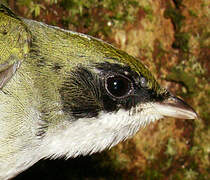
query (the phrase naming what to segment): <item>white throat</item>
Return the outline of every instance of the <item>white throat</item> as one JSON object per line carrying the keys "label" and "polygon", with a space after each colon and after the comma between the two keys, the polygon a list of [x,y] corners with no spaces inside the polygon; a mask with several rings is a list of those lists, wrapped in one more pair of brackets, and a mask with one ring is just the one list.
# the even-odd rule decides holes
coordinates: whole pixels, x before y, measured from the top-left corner
{"label": "white throat", "polygon": [[161,114],[153,113],[154,109],[150,104],[151,109],[147,107],[145,108],[141,108],[141,111],[135,110],[140,108],[131,109],[130,111],[120,110],[114,113],[109,113],[101,112],[100,115],[95,118],[82,118],[72,122],[70,121],[65,122],[65,125],[61,128],[57,129],[54,133],[46,135],[43,146],[44,150],[47,154],[44,156],[56,158],[63,156],[68,157],[75,157],[79,155],[85,155],[95,153],[111,147],[128,138],[132,136],[142,127],[149,123],[162,118]]}

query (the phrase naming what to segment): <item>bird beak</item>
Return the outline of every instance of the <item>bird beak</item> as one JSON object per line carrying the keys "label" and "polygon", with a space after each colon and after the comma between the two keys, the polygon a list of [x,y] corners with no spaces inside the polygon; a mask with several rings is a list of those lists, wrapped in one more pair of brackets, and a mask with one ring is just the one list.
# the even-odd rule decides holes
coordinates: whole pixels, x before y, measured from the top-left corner
{"label": "bird beak", "polygon": [[156,109],[162,116],[171,117],[183,119],[196,119],[198,117],[196,112],[194,111],[192,107],[189,106],[189,105],[179,98],[172,96],[170,96],[170,97],[159,103],[155,103],[155,107]]}

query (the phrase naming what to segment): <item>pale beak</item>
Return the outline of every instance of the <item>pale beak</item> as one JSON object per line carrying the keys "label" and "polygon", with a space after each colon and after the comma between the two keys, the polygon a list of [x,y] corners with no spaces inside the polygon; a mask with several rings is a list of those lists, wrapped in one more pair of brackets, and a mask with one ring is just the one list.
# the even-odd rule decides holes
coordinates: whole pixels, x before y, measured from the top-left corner
{"label": "pale beak", "polygon": [[196,119],[198,117],[196,112],[194,111],[192,107],[189,106],[189,105],[179,98],[178,97],[170,96],[170,97],[163,101],[158,103],[155,103],[155,108],[162,116],[178,118],[183,119]]}

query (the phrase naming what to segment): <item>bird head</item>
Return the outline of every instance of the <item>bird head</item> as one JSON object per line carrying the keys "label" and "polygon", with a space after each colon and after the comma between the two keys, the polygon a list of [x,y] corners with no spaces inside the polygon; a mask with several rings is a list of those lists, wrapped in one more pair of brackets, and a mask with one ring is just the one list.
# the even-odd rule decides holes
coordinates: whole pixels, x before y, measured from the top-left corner
{"label": "bird head", "polygon": [[[72,139],[69,143],[56,150],[55,156],[59,156],[67,153],[67,157],[76,156],[80,154],[88,154],[100,151],[106,148],[109,148],[126,139],[132,136],[142,127],[150,123],[165,117],[171,117],[185,119],[193,119],[197,116],[194,110],[182,100],[176,97],[164,88],[160,86],[146,66],[139,60],[116,48],[102,41],[92,37],[81,35],[83,34],[69,32],[72,39],[77,39],[76,46],[76,58],[75,62],[67,62],[71,68],[65,70],[58,90],[61,98],[62,112],[68,116],[71,122],[66,130],[61,133],[58,139]],[[56,139],[52,139],[53,145],[58,141]],[[69,150],[71,148],[74,141],[74,149]]]}
{"label": "bird head", "polygon": [[[186,119],[193,119],[197,116],[192,108],[179,98],[176,97],[164,88],[160,86],[146,66],[141,63],[141,61],[133,57],[122,51],[115,48],[108,44],[98,41],[103,45],[103,49],[100,48],[100,53],[101,57],[97,57],[97,61],[95,61],[95,57],[88,56],[84,53],[83,58],[90,59],[85,63],[79,63],[75,65],[64,79],[60,90],[64,111],[78,118],[81,117],[92,117],[96,116],[102,112],[109,114],[124,110],[128,116],[136,115],[144,113],[145,119],[142,123],[143,124],[151,121],[145,117],[149,116],[153,119],[157,119],[154,117],[166,117],[164,116]],[[97,47],[94,47],[95,54],[98,50]],[[92,41],[97,41],[96,39],[92,39]]]}

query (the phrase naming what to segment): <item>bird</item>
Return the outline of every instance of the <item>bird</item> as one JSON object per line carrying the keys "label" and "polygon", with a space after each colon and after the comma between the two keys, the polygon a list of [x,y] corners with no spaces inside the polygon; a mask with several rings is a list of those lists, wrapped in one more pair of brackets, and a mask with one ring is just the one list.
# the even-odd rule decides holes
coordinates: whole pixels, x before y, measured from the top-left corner
{"label": "bird", "polygon": [[61,157],[67,158],[96,153],[112,147],[136,134],[141,128],[164,117],[172,117],[182,119],[196,119],[197,115],[193,108],[161,86],[148,69],[140,60],[113,46],[95,37],[49,25],[33,20],[23,18],[18,16],[5,6],[0,3],[0,179],[4,180],[13,178],[30,167],[43,158],[49,158],[53,159]]}

